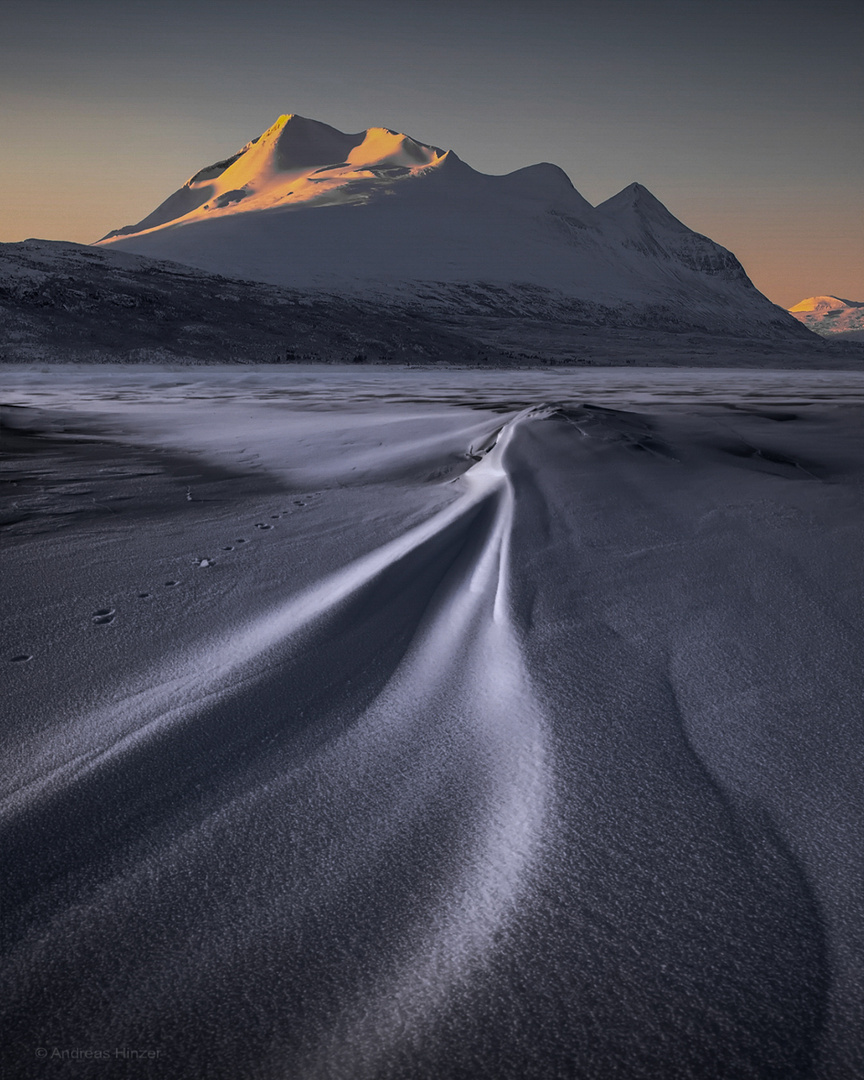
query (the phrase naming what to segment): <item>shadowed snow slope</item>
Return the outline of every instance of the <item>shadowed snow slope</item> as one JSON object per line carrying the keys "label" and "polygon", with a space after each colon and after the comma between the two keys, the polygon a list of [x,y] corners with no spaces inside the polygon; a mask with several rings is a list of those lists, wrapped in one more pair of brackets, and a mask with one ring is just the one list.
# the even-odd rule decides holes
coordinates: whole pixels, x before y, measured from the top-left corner
{"label": "shadowed snow slope", "polygon": [[141,1076],[114,1049],[153,1050],[146,1075],[167,1080],[526,1080],[707,1080],[843,1080],[864,1074],[864,922],[861,565],[862,377],[622,372],[499,377],[411,372],[73,372],[56,370],[9,376],[17,405],[8,421],[14,512],[5,525],[4,560],[17,593],[2,614],[4,745],[0,791],[3,1059],[6,1077],[33,1077],[36,1049],[108,1051],[109,1057],[56,1058],[49,1072],[63,1079]]}
{"label": "shadowed snow slope", "polygon": [[524,307],[526,288],[534,305],[553,311],[567,299],[606,307],[623,323],[651,310],[662,323],[742,335],[803,336],[795,321],[755,290],[733,254],[678,222],[646,189],[634,184],[595,210],[574,188],[565,174],[553,164],[538,164],[501,177],[480,174],[454,155],[381,127],[349,136],[316,121],[286,115],[235,155],[202,170],[142,221],[108,234],[100,244],[157,258],[170,259],[219,273],[287,286],[366,294],[406,294],[425,304],[459,307],[464,298],[459,283],[497,284],[499,309]]}

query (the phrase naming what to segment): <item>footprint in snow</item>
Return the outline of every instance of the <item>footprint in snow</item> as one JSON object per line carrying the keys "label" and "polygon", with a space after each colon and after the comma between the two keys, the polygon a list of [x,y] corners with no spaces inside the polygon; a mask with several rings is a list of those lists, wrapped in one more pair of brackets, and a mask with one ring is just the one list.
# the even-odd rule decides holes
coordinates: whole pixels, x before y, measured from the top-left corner
{"label": "footprint in snow", "polygon": [[106,608],[104,609],[99,609],[92,614],[92,620],[94,624],[108,625],[115,620],[115,609],[111,608]]}
{"label": "footprint in snow", "polygon": [[17,654],[9,658],[10,662],[15,663],[24,663],[32,660],[33,656],[30,654]]}
{"label": "footprint in snow", "polygon": [[179,580],[169,580],[164,583],[166,587],[172,587],[176,586],[180,583]]}

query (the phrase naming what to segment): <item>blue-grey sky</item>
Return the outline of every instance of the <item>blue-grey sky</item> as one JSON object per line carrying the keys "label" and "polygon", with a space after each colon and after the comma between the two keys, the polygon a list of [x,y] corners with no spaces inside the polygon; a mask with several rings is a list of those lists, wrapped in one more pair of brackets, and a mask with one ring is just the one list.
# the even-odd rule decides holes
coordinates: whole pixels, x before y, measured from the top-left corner
{"label": "blue-grey sky", "polygon": [[585,197],[596,204],[634,180],[646,184],[682,221],[734,250],[759,288],[784,307],[819,292],[864,300],[864,19],[860,4],[842,0],[806,3],[795,0],[506,0],[308,0],[27,0],[0,0],[0,241],[36,236],[87,242],[143,216],[201,167],[231,154],[286,112],[296,112],[353,132],[372,126],[387,126],[455,152],[480,171],[500,174],[544,159],[562,166]]}

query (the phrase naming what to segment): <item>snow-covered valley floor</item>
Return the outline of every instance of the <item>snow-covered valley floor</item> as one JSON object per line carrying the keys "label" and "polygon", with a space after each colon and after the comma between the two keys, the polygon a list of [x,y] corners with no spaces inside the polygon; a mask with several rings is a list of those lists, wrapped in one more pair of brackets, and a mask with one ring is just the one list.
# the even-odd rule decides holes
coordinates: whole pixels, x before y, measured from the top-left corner
{"label": "snow-covered valley floor", "polygon": [[5,368],[2,671],[3,1058],[7,1076],[440,1080],[488,1078],[850,1078],[864,1076],[864,423],[864,375],[847,372],[628,370],[517,372],[326,368]]}

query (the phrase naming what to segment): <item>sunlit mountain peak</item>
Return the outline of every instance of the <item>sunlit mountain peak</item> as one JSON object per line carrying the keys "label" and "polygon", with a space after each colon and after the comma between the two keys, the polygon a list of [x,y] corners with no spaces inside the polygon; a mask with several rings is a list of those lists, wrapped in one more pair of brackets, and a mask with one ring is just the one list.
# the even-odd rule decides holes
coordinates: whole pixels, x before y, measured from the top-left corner
{"label": "sunlit mountain peak", "polygon": [[789,309],[790,313],[803,312],[816,312],[839,311],[847,307],[863,307],[863,304],[829,295],[808,297]]}
{"label": "sunlit mountain peak", "polygon": [[324,123],[294,114],[283,114],[263,134],[249,142],[238,152],[199,171],[145,219],[110,233],[103,239],[145,233],[168,224],[185,224],[242,212],[330,204],[361,203],[401,181],[417,176],[456,156],[388,128],[376,127],[348,135]]}
{"label": "sunlit mountain peak", "polygon": [[809,329],[823,336],[830,337],[840,336],[854,340],[864,340],[864,302],[850,300],[830,295],[817,295],[805,299],[789,309],[790,314]]}

